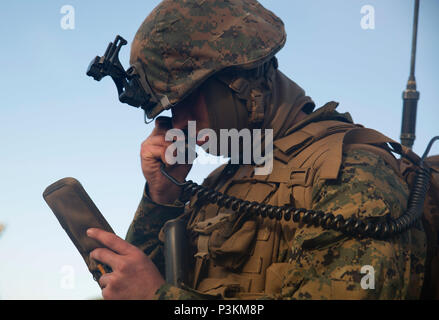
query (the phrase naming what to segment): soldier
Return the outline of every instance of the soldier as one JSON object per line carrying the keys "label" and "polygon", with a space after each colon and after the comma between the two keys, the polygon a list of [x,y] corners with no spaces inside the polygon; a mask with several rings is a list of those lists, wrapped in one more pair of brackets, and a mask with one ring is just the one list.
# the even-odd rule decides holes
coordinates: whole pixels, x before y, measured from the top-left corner
{"label": "soldier", "polygon": [[[324,216],[332,221],[338,215],[349,222],[354,217],[365,221],[377,222],[401,216],[406,209],[410,189],[399,174],[397,160],[383,145],[390,140],[376,132],[354,124],[349,114],[336,112],[337,103],[331,102],[316,111],[314,103],[298,85],[284,75],[278,68],[275,55],[285,43],[286,37],[282,21],[254,0],[239,0],[225,1],[165,0],[153,10],[140,27],[132,44],[130,62],[141,65],[153,90],[168,97],[172,107],[172,121],[164,117],[156,118],[154,132],[142,143],[141,154],[142,171],[147,181],[141,201],[125,240],[98,229],[89,229],[88,235],[100,241],[110,249],[96,249],[90,256],[111,266],[114,272],[102,276],[99,281],[104,299],[200,299],[221,298],[256,299],[416,299],[420,297],[423,283],[426,252],[425,234],[420,224],[397,236],[387,239],[358,237],[310,223],[310,217],[319,210],[333,214]],[[273,172],[263,176],[254,175],[255,164],[224,165],[213,172],[202,184],[209,188],[251,202],[313,210],[307,213],[294,211],[293,217],[270,215],[264,218],[250,214],[251,210],[228,209],[215,203],[208,203],[203,196],[195,196],[185,201],[181,188],[168,180],[159,170],[170,142],[164,140],[166,131],[172,127],[185,129],[191,119],[196,121],[198,130],[211,127],[217,134],[220,129],[273,129],[274,145]],[[191,247],[189,279],[178,288],[164,281],[163,235],[161,231],[166,221],[177,218],[186,220]],[[168,167],[168,174],[183,182],[191,167],[188,163]],[[155,109],[150,116],[155,118],[163,109]]]}

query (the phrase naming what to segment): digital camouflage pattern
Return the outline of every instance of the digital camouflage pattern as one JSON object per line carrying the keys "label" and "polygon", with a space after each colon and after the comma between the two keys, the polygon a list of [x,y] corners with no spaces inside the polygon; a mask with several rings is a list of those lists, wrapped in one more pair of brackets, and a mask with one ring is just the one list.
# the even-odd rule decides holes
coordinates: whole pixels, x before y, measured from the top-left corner
{"label": "digital camouflage pattern", "polygon": [[[423,282],[426,247],[426,240],[422,227],[419,225],[394,239],[383,241],[371,239],[350,239],[338,232],[319,228],[301,228],[295,235],[291,246],[283,251],[278,259],[288,262],[280,293],[274,298],[313,299],[417,299],[420,295]],[[409,192],[405,184],[381,158],[369,151],[355,150],[345,153],[340,175],[335,182],[322,181],[313,187],[313,209],[342,215],[346,218],[353,216],[361,218],[382,218],[389,215],[399,217],[405,210]],[[367,272],[360,270],[364,266],[374,266],[375,288],[366,290],[361,288],[361,280]]]}
{"label": "digital camouflage pattern", "polygon": [[158,237],[160,231],[166,221],[178,217],[184,209],[184,204],[179,203],[174,206],[169,205],[165,206],[156,204],[149,199],[147,187],[146,186],[142,199],[138,207],[133,221],[131,224],[126,236],[126,240],[139,248],[143,251],[150,257],[162,274],[165,274],[164,260],[163,255],[163,244]]}
{"label": "digital camouflage pattern", "polygon": [[[277,287],[259,298],[264,299],[416,299],[420,297],[424,276],[426,245],[425,235],[421,226],[417,226],[391,240],[357,239],[349,238],[338,232],[313,227],[299,226],[294,234],[283,234],[277,259],[274,264],[278,271],[278,282]],[[399,176],[378,156],[368,151],[360,150],[352,150],[344,154],[343,163],[338,179],[334,181],[322,181],[313,186],[313,209],[328,211],[348,217],[355,216],[363,218],[382,219],[389,215],[396,217],[405,211],[409,191]],[[146,192],[127,235],[127,240],[143,249],[163,271],[162,243],[158,240],[159,230],[168,218],[173,218],[183,211],[183,205],[169,206],[156,205],[150,201]],[[207,296],[189,288],[180,289],[167,284],[158,289],[156,299],[196,299],[219,298],[214,296]],[[364,266],[374,266],[374,289],[362,289],[361,280],[366,274],[360,269]]]}
{"label": "digital camouflage pattern", "polygon": [[[276,16],[254,0],[164,0],[155,8],[142,24],[136,34],[131,49],[130,63],[141,62],[148,79],[149,83],[156,94],[167,96],[171,104],[176,104],[196,88],[210,76],[226,68],[236,66],[246,69],[254,68],[273,57],[285,44],[286,38],[283,22]],[[156,110],[150,117],[154,117],[163,110]]]}
{"label": "digital camouflage pattern", "polygon": [[[224,292],[214,291],[232,278],[246,278],[250,272],[241,272],[256,255],[260,233],[270,230],[268,239],[278,239],[268,253],[270,265],[264,266],[254,282],[265,279],[263,292],[255,291],[258,299],[415,299],[420,297],[424,278],[426,251],[426,240],[422,226],[417,226],[391,240],[354,239],[337,232],[292,222],[272,221],[276,228],[266,228],[262,219],[237,219],[209,234],[208,246],[210,258],[207,270],[193,288],[187,284],[181,289],[165,283],[156,293],[155,299],[206,299],[229,298]],[[167,96],[172,104],[176,104],[212,75],[228,67],[253,68],[272,58],[285,44],[286,37],[282,21],[254,0],[165,0],[156,7],[139,28],[132,45],[130,63],[141,62],[151,87],[158,94]],[[283,172],[276,177],[281,180],[286,176],[286,182],[273,183],[257,180],[242,182],[226,176],[227,184],[232,186],[226,193],[241,199],[279,205],[287,204],[316,210],[331,211],[334,215],[341,214],[346,218],[354,216],[364,219],[384,219],[401,216],[406,208],[409,191],[403,179],[376,153],[359,149],[346,149],[342,155],[341,148],[338,155],[341,165],[337,178],[319,178],[318,173],[310,185],[306,185],[313,198],[304,205],[293,194],[302,187],[291,183],[292,172]],[[184,213],[191,217],[189,229],[193,231],[191,223],[206,220],[216,213],[215,205],[205,205],[192,198],[188,206],[177,201],[172,205],[159,205],[151,202],[147,187],[125,239],[143,250],[165,275],[161,229],[167,220],[176,218]],[[306,118],[316,122],[327,120],[337,121],[334,132],[344,126],[349,127],[352,121],[338,113],[328,115],[331,107],[320,111]],[[362,266],[372,266],[374,270],[374,289],[362,289]],[[274,107],[284,104],[292,108],[290,97],[282,96]],[[231,298],[249,298],[245,294],[252,291],[241,286],[241,292]],[[297,166],[293,155],[284,154],[286,161]],[[191,237],[192,252],[197,252],[197,238]],[[294,133],[299,127],[290,127],[288,135]],[[329,146],[320,145],[321,156]],[[290,111],[287,107],[279,117],[284,117]],[[279,160],[272,170],[279,173]],[[290,82],[284,90],[291,91],[293,87]],[[220,278],[215,276],[226,270],[226,274]],[[156,109],[151,116],[155,116],[162,110]],[[207,178],[207,187],[214,180]],[[291,146],[300,149],[300,144]],[[324,157],[329,163],[333,159]],[[319,157],[315,162],[323,162]],[[247,236],[245,242],[241,235]]]}

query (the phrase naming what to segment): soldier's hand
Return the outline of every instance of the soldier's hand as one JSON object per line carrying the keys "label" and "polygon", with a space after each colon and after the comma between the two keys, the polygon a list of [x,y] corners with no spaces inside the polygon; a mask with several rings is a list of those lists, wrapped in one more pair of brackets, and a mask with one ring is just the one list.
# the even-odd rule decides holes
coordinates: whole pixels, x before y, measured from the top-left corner
{"label": "soldier's hand", "polygon": [[[166,131],[172,128],[172,122],[170,117],[158,117],[155,122],[155,128],[147,139],[142,143],[141,150],[141,165],[144,176],[147,180],[151,199],[155,202],[161,204],[169,204],[174,202],[178,197],[182,188],[177,186],[170,181],[161,173],[160,168],[162,163],[166,163],[165,154],[167,147],[173,142],[165,141]],[[183,181],[185,179],[191,168],[192,164],[177,164],[172,166],[168,166],[166,171],[179,181]]]}
{"label": "soldier's hand", "polygon": [[112,268],[113,272],[102,275],[99,280],[102,291],[103,298],[112,300],[133,299],[137,300],[144,299],[151,299],[155,293],[165,281],[154,264],[141,250],[113,234],[97,228],[91,228],[86,231],[88,236],[104,244],[108,248],[99,248],[94,250],[90,253],[90,257],[96,260],[106,264]]}

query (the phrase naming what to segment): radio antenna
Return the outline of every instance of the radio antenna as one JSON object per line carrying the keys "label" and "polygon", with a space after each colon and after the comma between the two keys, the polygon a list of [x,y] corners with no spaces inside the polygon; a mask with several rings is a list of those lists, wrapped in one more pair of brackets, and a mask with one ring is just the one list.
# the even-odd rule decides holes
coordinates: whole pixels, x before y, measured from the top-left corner
{"label": "radio antenna", "polygon": [[401,132],[401,144],[409,148],[412,148],[415,138],[417,106],[420,94],[416,89],[415,71],[416,51],[419,9],[419,0],[415,0],[414,17],[413,26],[412,43],[411,56],[410,75],[407,83],[406,90],[403,91],[403,110]]}

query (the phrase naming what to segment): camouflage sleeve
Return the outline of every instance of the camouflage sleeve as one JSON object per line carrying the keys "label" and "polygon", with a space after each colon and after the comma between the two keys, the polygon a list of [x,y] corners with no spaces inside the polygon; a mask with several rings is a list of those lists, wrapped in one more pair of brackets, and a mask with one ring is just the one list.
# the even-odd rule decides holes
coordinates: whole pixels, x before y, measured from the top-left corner
{"label": "camouflage sleeve", "polygon": [[177,217],[184,212],[184,204],[178,201],[177,201],[172,205],[161,205],[156,203],[151,200],[148,194],[148,187],[146,183],[143,195],[132,222],[128,230],[126,237],[126,241],[138,247],[148,255],[155,264],[162,274],[165,274],[164,268],[163,244],[159,239],[159,233],[166,221]]}
{"label": "camouflage sleeve", "polygon": [[176,287],[168,283],[166,283],[160,287],[155,294],[153,298],[155,300],[216,300],[221,298],[218,294],[218,296],[204,294],[189,287],[185,286],[181,288]]}
{"label": "camouflage sleeve", "polygon": [[[265,298],[293,299],[418,299],[422,285],[425,256],[425,237],[421,227],[417,226],[409,231],[391,240],[382,241],[369,238],[359,239],[349,238],[338,232],[315,227],[298,227],[290,246],[289,255],[284,261],[286,266],[279,295]],[[355,150],[344,154],[344,161],[337,181],[318,181],[313,189],[313,209],[342,215],[346,218],[352,216],[368,219],[381,219],[388,214],[394,217],[400,216],[405,210],[409,191],[402,179],[377,155],[363,150]]]}
{"label": "camouflage sleeve", "polygon": [[[165,274],[163,250],[163,244],[159,239],[159,233],[164,224],[169,220],[177,217],[183,213],[184,209],[184,204],[177,200],[173,205],[163,205],[153,202],[149,196],[147,183],[146,183],[143,195],[132,222],[129,228],[126,236],[126,240],[139,248],[149,256],[163,275]],[[165,282],[157,291],[152,299],[163,300],[189,300],[212,299],[215,297],[202,294],[188,287],[183,288],[179,288]]]}

